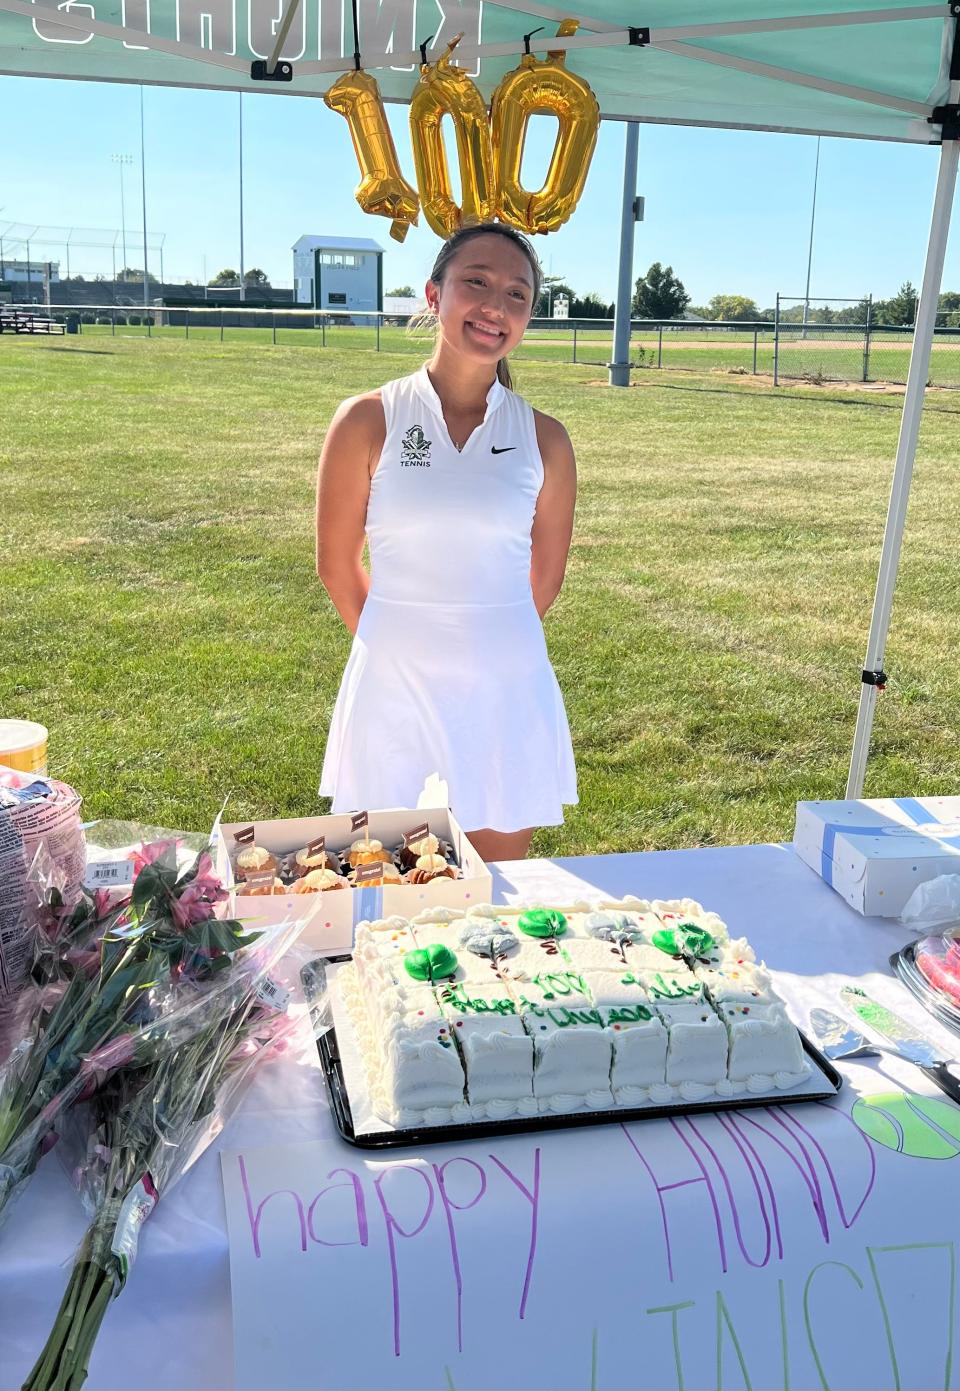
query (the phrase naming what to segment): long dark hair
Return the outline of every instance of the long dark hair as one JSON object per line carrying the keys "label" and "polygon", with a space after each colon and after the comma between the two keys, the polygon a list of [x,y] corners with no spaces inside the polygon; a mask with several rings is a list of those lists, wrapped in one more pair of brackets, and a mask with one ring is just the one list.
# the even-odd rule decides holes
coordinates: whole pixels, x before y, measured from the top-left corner
{"label": "long dark hair", "polygon": [[[531,314],[536,311],[542,288],[542,269],[536,252],[530,240],[516,229],[499,222],[490,222],[470,225],[459,229],[443,243],[436,258],[429,278],[436,284],[441,284],[452,259],[465,244],[479,236],[493,234],[505,237],[519,247],[529,261],[533,277],[533,292]],[[507,389],[512,390],[512,377],[506,357],[497,362],[497,378]],[[432,313],[429,309],[410,322],[410,329],[436,324]]]}

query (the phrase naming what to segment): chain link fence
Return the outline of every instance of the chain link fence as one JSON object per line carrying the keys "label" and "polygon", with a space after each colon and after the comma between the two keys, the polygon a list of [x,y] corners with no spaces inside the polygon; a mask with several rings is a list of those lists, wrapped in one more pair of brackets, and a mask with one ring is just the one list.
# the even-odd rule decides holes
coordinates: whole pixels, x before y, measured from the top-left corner
{"label": "chain link fence", "polygon": [[[877,321],[871,299],[851,300],[811,300],[778,296],[775,323],[776,358],[774,370],[775,382],[795,380],[818,382],[875,382],[906,383],[913,338],[913,325],[893,325]],[[955,312],[938,313],[931,352],[928,385],[950,388],[960,388],[960,330]]]}
{"label": "chain link fence", "polygon": [[[779,301],[776,319],[745,322],[691,321],[634,321],[631,327],[630,362],[636,373],[652,369],[768,376],[777,384],[789,382],[905,383],[914,328],[872,322],[867,300],[860,321],[829,321],[814,316],[822,307],[811,302],[804,322],[804,301]],[[111,305],[30,307],[83,335],[136,336],[263,343],[305,347],[363,349],[425,357],[433,340],[429,330],[409,328],[407,318],[378,313],[320,311],[289,307],[283,309],[156,305],[138,308]],[[533,320],[511,360],[578,363],[606,370],[613,356],[613,322],[608,320]],[[960,389],[960,330],[954,314],[939,317],[931,355],[929,385]]]}

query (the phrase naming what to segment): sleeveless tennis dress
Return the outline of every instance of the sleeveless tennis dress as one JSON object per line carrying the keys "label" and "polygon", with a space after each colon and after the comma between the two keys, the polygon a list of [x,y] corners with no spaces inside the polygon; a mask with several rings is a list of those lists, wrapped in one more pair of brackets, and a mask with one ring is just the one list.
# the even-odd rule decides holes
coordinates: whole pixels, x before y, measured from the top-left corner
{"label": "sleeveless tennis dress", "polygon": [[575,767],[567,719],[530,588],[531,529],[544,474],[531,406],[497,381],[488,392],[485,418],[459,453],[450,440],[439,400],[425,368],[381,388],[387,435],[370,490],[366,524],[372,579],[333,713],[319,793],[333,798],[333,811],[415,805],[427,777],[434,773],[447,781],[451,808],[464,828],[506,831],[563,823],[562,805],[577,802]]}

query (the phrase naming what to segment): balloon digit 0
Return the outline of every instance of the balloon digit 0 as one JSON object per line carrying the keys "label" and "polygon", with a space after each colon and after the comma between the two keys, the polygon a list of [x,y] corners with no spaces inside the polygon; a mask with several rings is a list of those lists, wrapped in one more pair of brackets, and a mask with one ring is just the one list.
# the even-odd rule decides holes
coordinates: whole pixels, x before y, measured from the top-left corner
{"label": "balloon digit 0", "polygon": [[[435,65],[424,64],[410,106],[410,128],[417,180],[426,221],[438,236],[446,238],[463,225],[491,220],[496,213],[497,200],[494,186],[492,142],[485,103],[478,88],[466,72],[451,65],[449,56],[462,34],[450,43],[447,52]],[[462,190],[462,208],[453,199],[441,126],[444,115],[451,117],[455,129]]]}
{"label": "balloon digit 0", "polygon": [[[529,53],[522,58],[520,67],[505,75],[494,93],[492,104],[492,138],[499,219],[530,233],[543,233],[555,230],[569,219],[581,196],[597,139],[600,115],[597,101],[587,82],[565,69],[565,51],[550,52],[544,61]],[[537,113],[556,115],[560,126],[545,182],[540,190],[531,194],[522,187],[520,175],[528,118]],[[575,32],[576,20],[562,25],[558,36]]]}

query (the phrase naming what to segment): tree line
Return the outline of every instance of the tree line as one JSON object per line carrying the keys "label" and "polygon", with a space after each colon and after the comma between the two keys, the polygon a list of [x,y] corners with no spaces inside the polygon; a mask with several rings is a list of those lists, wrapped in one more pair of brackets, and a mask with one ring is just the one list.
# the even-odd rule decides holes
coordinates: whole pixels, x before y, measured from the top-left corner
{"label": "tree line", "polygon": [[[774,321],[777,312],[773,306],[763,308],[747,295],[717,294],[705,305],[695,306],[680,279],[674,273],[672,267],[655,262],[636,280],[631,305],[632,317],[642,319],[698,318],[716,321]],[[865,324],[869,312],[870,322],[877,325],[910,326],[914,323],[918,294],[917,290],[908,279],[890,299],[864,297],[857,302],[836,307],[826,304],[811,304],[807,311],[807,322],[822,324]],[[548,316],[552,313],[552,301],[559,292],[568,297],[570,318],[613,318],[615,308],[593,293],[582,298],[561,278],[545,277],[545,287],[537,307],[537,314]],[[960,292],[946,290],[940,294],[938,305],[941,321],[945,326],[960,327]],[[786,322],[804,322],[804,305],[802,300],[780,308],[780,320]]]}

